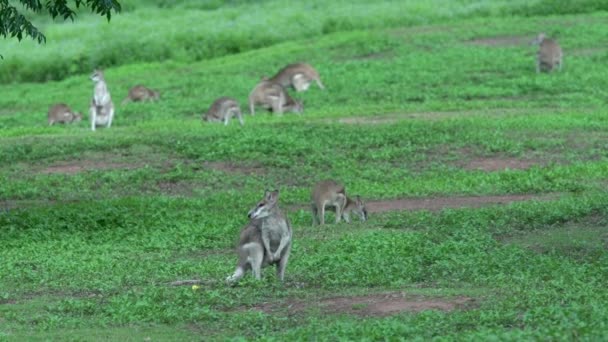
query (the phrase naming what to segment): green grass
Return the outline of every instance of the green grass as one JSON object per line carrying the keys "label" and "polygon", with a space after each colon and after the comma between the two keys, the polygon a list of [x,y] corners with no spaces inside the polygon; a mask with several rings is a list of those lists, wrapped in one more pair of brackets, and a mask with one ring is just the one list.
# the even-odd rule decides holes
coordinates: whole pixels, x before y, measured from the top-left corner
{"label": "green grass", "polygon": [[[588,14],[566,8],[552,14],[543,2],[466,1],[333,3],[324,7],[314,0],[287,7],[283,1],[171,2],[126,3],[125,12],[106,25],[83,12],[75,24],[43,23],[50,42],[44,47],[6,41],[0,48],[5,58],[0,65],[0,183],[0,340],[276,340],[603,340],[608,337],[606,224],[608,220],[608,120],[605,114],[608,50],[603,45],[608,14],[591,2]],[[251,208],[266,188],[281,188],[281,206],[288,214],[294,229],[293,251],[283,285],[269,268],[260,283],[248,276],[236,287],[227,287],[223,281],[235,268],[234,244]],[[312,227],[308,204],[312,183],[330,177],[343,181],[350,194],[360,194],[366,201],[414,198],[442,201],[464,196],[528,194],[543,197],[504,205],[426,211],[402,210],[370,214],[369,222]],[[292,94],[305,102],[305,113],[278,117],[262,112],[245,118],[245,126],[203,124],[199,118],[217,96],[233,96],[243,104],[258,79],[298,59],[316,66],[327,89]],[[400,292],[429,299],[472,298],[475,304],[456,311],[401,312],[395,315],[361,317],[345,313],[328,313],[315,305],[327,298],[385,293]],[[88,70],[98,63],[106,66],[106,78],[118,111],[112,128],[91,132],[87,123],[46,127],[46,112],[51,103],[62,102],[84,112],[93,92]],[[541,30],[557,36],[565,51],[564,71],[551,74],[534,74],[534,48],[527,44]],[[117,105],[136,82],[146,84],[162,93],[158,103]],[[486,171],[469,167],[473,161],[525,161],[527,166]],[[200,290],[168,284],[182,279],[202,279]],[[102,47],[93,40],[98,24],[110,40]],[[306,310],[290,311],[294,303],[308,303]],[[365,311],[367,304],[349,306],[349,311]],[[106,49],[107,55],[89,54],[89,49]],[[277,307],[274,311],[259,311],[262,305]],[[302,7],[310,8],[310,15],[297,14]]]}

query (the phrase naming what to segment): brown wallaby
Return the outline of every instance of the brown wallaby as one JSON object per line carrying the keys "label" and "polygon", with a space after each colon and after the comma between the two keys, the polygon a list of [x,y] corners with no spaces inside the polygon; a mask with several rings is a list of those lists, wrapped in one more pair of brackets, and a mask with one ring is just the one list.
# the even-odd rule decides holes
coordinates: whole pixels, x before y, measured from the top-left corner
{"label": "brown wallaby", "polygon": [[537,55],[536,68],[536,72],[545,71],[549,72],[555,69],[557,65],[559,71],[561,71],[563,62],[563,53],[561,48],[557,41],[553,39],[547,38],[544,33],[539,33],[535,40],[531,43],[539,45],[539,50]]}
{"label": "brown wallaby", "polygon": [[292,230],[288,219],[281,211],[278,206],[279,190],[271,191],[266,190],[264,197],[248,214],[250,221],[243,229],[240,234],[240,238],[237,247],[237,252],[239,259],[235,272],[230,276],[226,278],[227,283],[232,284],[242,278],[247,270],[251,269],[256,279],[261,279],[261,268],[271,265],[276,265],[277,275],[283,282],[285,269],[287,265],[290,253],[292,240]]}
{"label": "brown wallaby", "polygon": [[89,110],[92,130],[95,131],[97,126],[106,126],[107,128],[111,127],[114,114],[114,105],[111,99],[110,93],[105,82],[103,71],[96,69],[90,78],[95,84],[93,97],[92,97]]}
{"label": "brown wallaby", "polygon": [[315,81],[321,90],[325,88],[320,79],[318,72],[311,66],[305,63],[293,63],[295,64],[290,64],[281,69],[276,75],[268,79],[269,81],[278,83],[284,87],[293,87],[297,92],[304,91],[308,89],[312,81]]}
{"label": "brown wallaby", "polygon": [[232,117],[237,117],[241,125],[245,124],[244,123],[241,110],[238,101],[232,98],[226,97],[221,97],[216,100],[213,103],[206,113],[203,117],[203,121],[214,122],[224,122],[225,125],[227,125]]}
{"label": "brown wallaby", "polygon": [[63,103],[59,103],[54,105],[49,108],[47,116],[48,118],[48,124],[52,125],[56,123],[69,123],[81,121],[83,116],[82,113],[72,111],[69,106]]}
{"label": "brown wallaby", "polygon": [[293,99],[281,85],[277,83],[262,79],[251,92],[249,96],[249,107],[251,115],[255,115],[255,106],[257,105],[270,110],[274,113],[281,115],[286,111],[300,113],[303,111],[303,105],[302,101]]}
{"label": "brown wallaby", "polygon": [[333,180],[325,180],[317,183],[313,188],[311,195],[311,204],[313,220],[313,224],[322,224],[326,223],[324,219],[326,207],[330,210],[334,210],[336,214],[336,223],[339,223],[342,217],[348,224],[350,221],[350,214],[353,213],[360,217],[361,221],[366,221],[368,217],[365,205],[358,195],[354,201],[347,196],[343,185]]}
{"label": "brown wallaby", "polygon": [[123,105],[131,101],[136,102],[155,101],[159,99],[159,92],[148,88],[142,85],[136,85],[129,90],[128,95],[121,103]]}

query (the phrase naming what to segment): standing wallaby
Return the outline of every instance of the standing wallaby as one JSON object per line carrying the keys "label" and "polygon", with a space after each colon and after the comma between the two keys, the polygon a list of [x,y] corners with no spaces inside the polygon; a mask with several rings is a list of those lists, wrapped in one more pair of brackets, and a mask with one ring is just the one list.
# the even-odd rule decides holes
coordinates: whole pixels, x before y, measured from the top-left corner
{"label": "standing wallaby", "polygon": [[290,112],[301,113],[303,110],[303,105],[302,101],[293,99],[281,85],[277,83],[262,79],[251,92],[249,96],[249,107],[251,115],[255,115],[255,106],[258,105],[270,110],[274,113],[281,115],[285,112]]}
{"label": "standing wallaby", "polygon": [[555,69],[556,66],[558,66],[558,70],[561,71],[563,62],[563,55],[562,50],[560,46],[556,40],[545,37],[547,36],[543,33],[540,33],[532,43],[539,45],[539,50],[537,55],[536,68],[536,72],[545,71],[549,72]]}
{"label": "standing wallaby", "polygon": [[283,282],[285,269],[287,265],[291,249],[292,237],[292,230],[288,219],[281,211],[278,206],[279,190],[270,191],[266,190],[264,197],[248,214],[250,221],[240,233],[240,239],[237,248],[239,259],[237,267],[234,273],[225,280],[230,284],[234,283],[244,276],[245,272],[250,269],[257,280],[261,278],[261,268],[270,265],[276,265],[277,276]]}
{"label": "standing wallaby", "polygon": [[366,208],[362,200],[357,195],[354,201],[346,195],[344,186],[333,180],[325,180],[317,183],[313,188],[311,195],[311,204],[313,220],[313,224],[322,224],[326,223],[324,219],[326,207],[330,210],[334,210],[336,214],[336,223],[339,223],[342,217],[348,224],[350,221],[350,212],[358,215],[362,221],[366,221],[368,217]]}
{"label": "standing wallaby", "polygon": [[97,126],[105,126],[110,129],[114,114],[114,105],[111,99],[110,93],[108,89],[105,81],[103,72],[100,70],[95,70],[90,78],[95,83],[93,96],[89,108],[91,124],[91,128],[94,132]]}
{"label": "standing wallaby", "polygon": [[308,89],[312,81],[315,81],[321,90],[325,88],[320,79],[318,72],[311,66],[305,63],[296,63],[285,66],[275,75],[267,80],[278,83],[285,87],[293,87],[297,92],[304,91]]}
{"label": "standing wallaby", "polygon": [[155,101],[159,99],[159,92],[148,88],[142,85],[136,85],[129,90],[128,95],[121,103],[123,105],[131,101],[136,102]]}
{"label": "standing wallaby", "polygon": [[56,104],[49,108],[47,118],[48,116],[48,124],[52,125],[56,123],[69,123],[81,121],[83,116],[82,113],[72,111],[69,106],[63,103],[59,103],[61,104]]}
{"label": "standing wallaby", "polygon": [[216,100],[213,103],[206,113],[203,117],[203,121],[214,122],[224,122],[225,125],[227,125],[232,117],[237,117],[239,121],[241,126],[244,124],[240,107],[238,101],[232,98],[226,97],[221,97]]}

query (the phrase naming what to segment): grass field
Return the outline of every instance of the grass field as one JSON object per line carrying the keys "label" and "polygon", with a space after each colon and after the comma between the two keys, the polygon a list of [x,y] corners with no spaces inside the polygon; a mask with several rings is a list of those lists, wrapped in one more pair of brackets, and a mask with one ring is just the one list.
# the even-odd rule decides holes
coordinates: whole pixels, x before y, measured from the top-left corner
{"label": "grass field", "polygon": [[[584,10],[568,1],[508,1],[333,2],[305,1],[291,7],[284,1],[184,1],[178,6],[166,1],[134,1],[108,23],[83,12],[74,24],[41,22],[50,42],[43,48],[30,42],[2,41],[0,52],[0,178],[0,341],[57,341],[344,340],[565,340],[597,341],[608,339],[608,191],[608,71],[607,10],[601,1],[582,1]],[[223,282],[236,266],[234,247],[248,211],[269,187],[281,189],[281,206],[293,224],[294,243],[284,285],[266,268],[259,283],[249,275],[233,288]],[[297,60],[315,65],[327,89],[291,94],[304,102],[304,114],[245,116],[245,126],[203,123],[199,117],[218,96],[233,96],[243,103],[259,78]],[[351,195],[361,194],[370,209],[370,221],[312,226],[308,206],[312,184],[327,177],[341,180]],[[85,113],[94,87],[88,76],[95,65],[103,66],[117,111],[113,127],[91,132],[87,122],[47,127],[46,112],[51,103],[64,102]],[[533,36],[542,31],[558,38],[565,54],[562,73],[535,74]],[[130,87],[140,82],[160,91],[160,102],[119,105]],[[201,279],[199,290],[169,283],[188,279]],[[103,45],[95,40],[99,31],[109,38]]]}

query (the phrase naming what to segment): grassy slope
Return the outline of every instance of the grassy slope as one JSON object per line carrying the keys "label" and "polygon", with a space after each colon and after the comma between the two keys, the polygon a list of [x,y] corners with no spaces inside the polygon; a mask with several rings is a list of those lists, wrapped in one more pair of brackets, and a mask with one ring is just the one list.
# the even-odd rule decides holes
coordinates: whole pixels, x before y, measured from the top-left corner
{"label": "grassy slope", "polygon": [[[604,112],[608,52],[600,43],[608,16],[602,13],[574,16],[454,20],[448,24],[343,32],[278,44],[266,48],[194,63],[171,61],[111,68],[105,72],[116,103],[135,81],[154,86],[164,95],[159,104],[135,104],[118,108],[115,127],[92,134],[85,125],[45,128],[44,111],[58,98],[83,111],[91,92],[91,82],[82,74],[58,82],[0,85],[0,157],[0,198],[10,210],[1,212],[0,335],[12,339],[131,339],[175,340],[242,336],[309,339],[404,337],[460,339],[605,338],[608,310],[604,308],[607,258],[605,246],[589,243],[568,244],[559,238],[545,239],[551,232],[575,234],[573,226],[606,236],[608,197],[605,192],[607,124]],[[247,278],[238,288],[226,288],[220,281],[234,269],[233,242],[249,208],[267,187],[281,187],[283,204],[306,204],[311,183],[326,176],[344,180],[350,192],[377,199],[410,196],[560,192],[555,200],[480,209],[445,210],[439,213],[401,211],[376,215],[366,224],[309,227],[309,214],[302,210],[289,214],[295,228],[294,248],[284,288],[269,271],[261,284]],[[292,60],[307,60],[317,67],[328,89],[324,93],[315,88],[296,96],[305,100],[306,113],[300,117],[247,116],[245,127],[200,124],[199,115],[217,96],[228,95],[244,100],[256,80]],[[255,304],[305,298],[312,301],[325,296],[381,292],[388,289],[437,296],[463,294],[479,298],[479,308],[451,313],[430,312],[364,319],[338,315],[325,316],[313,310],[294,317],[243,310]],[[533,49],[523,43],[539,30],[558,32],[567,55],[563,73],[542,76],[533,74]],[[532,159],[543,163],[530,169],[489,172],[463,169],[467,160],[485,157]],[[126,166],[69,175],[41,173],[47,166],[73,161]],[[520,45],[474,45],[470,39],[500,36],[523,36]],[[248,175],[207,168],[209,160],[266,170]],[[199,291],[164,286],[167,281],[200,277],[209,282]],[[338,123],[339,118],[398,118],[375,125]],[[580,238],[589,241],[589,232],[585,230]]]}

